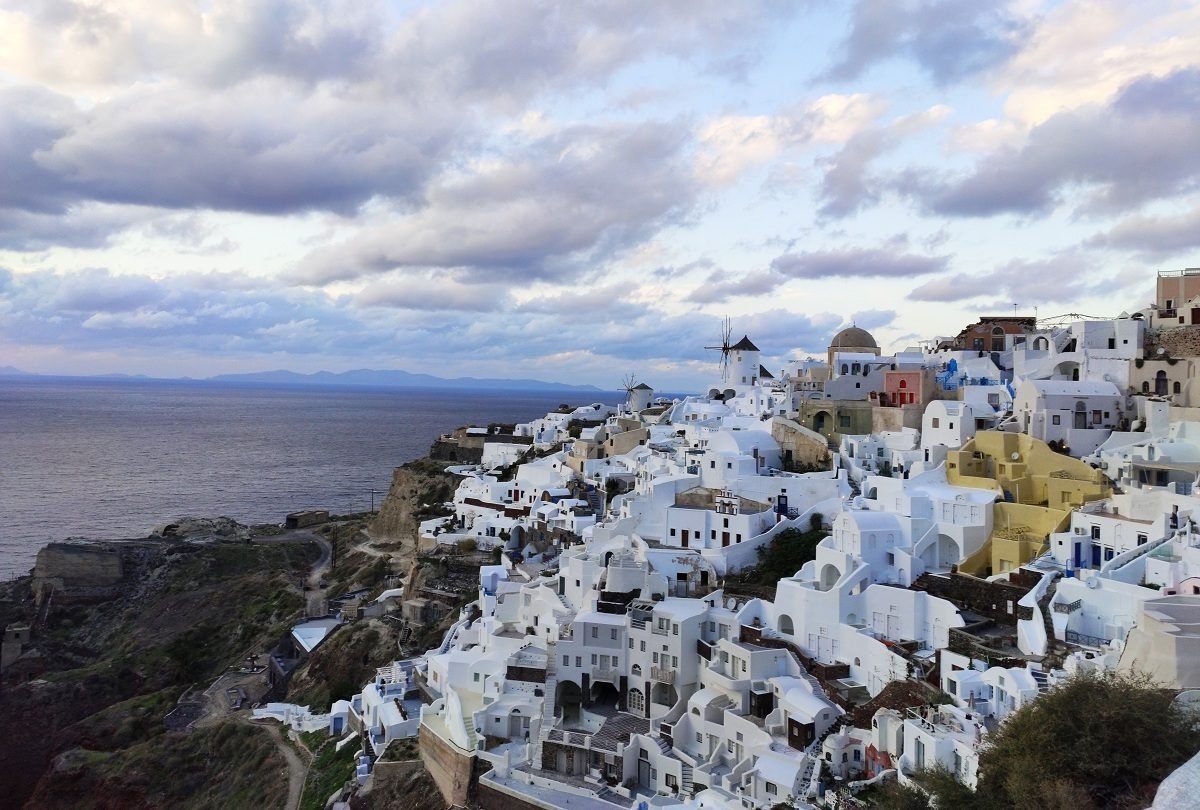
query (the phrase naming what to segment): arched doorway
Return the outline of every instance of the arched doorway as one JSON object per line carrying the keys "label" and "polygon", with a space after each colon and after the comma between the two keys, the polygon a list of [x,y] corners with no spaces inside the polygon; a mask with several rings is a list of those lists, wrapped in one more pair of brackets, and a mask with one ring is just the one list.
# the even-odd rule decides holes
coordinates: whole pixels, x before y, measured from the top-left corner
{"label": "arched doorway", "polygon": [[781,614],[778,623],[780,633],[787,635],[794,635],[794,624],[792,618],[786,614]]}
{"label": "arched doorway", "polygon": [[832,427],[832,418],[829,412],[823,410],[818,412],[814,415],[813,422],[813,430],[819,433],[823,433]]}
{"label": "arched doorway", "polygon": [[629,712],[638,716],[645,717],[645,697],[642,691],[637,688],[629,689],[628,696],[628,708]]}
{"label": "arched doorway", "polygon": [[1074,411],[1074,429],[1087,429],[1087,423],[1086,404],[1082,401],[1076,401]]}
{"label": "arched doorway", "polygon": [[577,684],[571,681],[562,681],[557,686],[555,699],[558,712],[564,723],[577,722],[580,718],[582,699],[582,690]]}
{"label": "arched doorway", "polygon": [[840,573],[837,567],[831,563],[827,563],[821,570],[819,582],[819,590],[824,591],[830,590],[837,582],[840,578]]}
{"label": "arched doorway", "polygon": [[1155,395],[1166,395],[1168,392],[1168,382],[1165,370],[1159,370],[1155,376]]}
{"label": "arched doorway", "polygon": [[599,706],[610,707],[614,709],[618,706],[620,697],[616,687],[609,683],[604,681],[597,681],[592,684],[590,690],[591,706]]}

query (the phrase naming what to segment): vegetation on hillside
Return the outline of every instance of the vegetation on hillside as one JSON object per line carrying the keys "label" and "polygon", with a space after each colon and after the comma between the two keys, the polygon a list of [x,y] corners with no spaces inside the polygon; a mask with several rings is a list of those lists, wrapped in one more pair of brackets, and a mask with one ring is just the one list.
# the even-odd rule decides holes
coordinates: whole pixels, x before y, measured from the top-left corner
{"label": "vegetation on hillside", "polygon": [[781,578],[793,576],[806,562],[815,559],[817,544],[828,535],[821,527],[821,515],[813,515],[809,530],[789,529],[782,530],[766,545],[757,549],[758,560],[755,566],[742,574],[741,581],[745,583],[774,586]]}
{"label": "vegetation on hillside", "polygon": [[[918,778],[939,807],[997,810],[1032,807],[1072,810],[1096,808],[1141,808],[1149,804],[1160,781],[1200,750],[1200,717],[1173,702],[1173,692],[1158,688],[1144,676],[1080,674],[1014,713],[990,737],[980,759],[979,789],[972,792],[943,771],[927,771]],[[894,785],[885,790],[878,805],[893,810],[928,806],[929,798],[914,788]]]}

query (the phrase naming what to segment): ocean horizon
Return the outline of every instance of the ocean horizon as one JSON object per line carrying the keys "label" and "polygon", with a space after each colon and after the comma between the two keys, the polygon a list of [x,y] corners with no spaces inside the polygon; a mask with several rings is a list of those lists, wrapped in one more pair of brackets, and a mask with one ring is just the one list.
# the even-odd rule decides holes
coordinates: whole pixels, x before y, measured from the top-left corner
{"label": "ocean horizon", "polygon": [[425,455],[436,437],[461,425],[530,421],[563,404],[614,403],[624,398],[623,392],[408,389],[387,387],[97,378],[16,377],[0,380],[0,573],[2,579],[27,573],[44,544],[69,538],[101,540],[138,538],[177,518],[226,516],[243,523],[281,523],[288,512],[316,507],[338,513],[364,512],[386,495],[394,467]]}

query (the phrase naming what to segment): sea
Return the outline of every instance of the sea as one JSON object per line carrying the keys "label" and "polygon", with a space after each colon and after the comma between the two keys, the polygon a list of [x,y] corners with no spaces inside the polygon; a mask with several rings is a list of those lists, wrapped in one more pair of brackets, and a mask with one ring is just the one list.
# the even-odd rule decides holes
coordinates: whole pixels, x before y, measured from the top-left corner
{"label": "sea", "polygon": [[244,524],[281,523],[287,513],[312,507],[342,514],[377,508],[389,487],[393,468],[426,454],[435,438],[461,425],[531,421],[564,404],[617,403],[624,394],[586,391],[477,391],[220,383],[216,382],[37,378],[0,379],[0,580],[28,573],[41,546],[67,538],[118,539],[142,537],[177,518],[228,516]]}

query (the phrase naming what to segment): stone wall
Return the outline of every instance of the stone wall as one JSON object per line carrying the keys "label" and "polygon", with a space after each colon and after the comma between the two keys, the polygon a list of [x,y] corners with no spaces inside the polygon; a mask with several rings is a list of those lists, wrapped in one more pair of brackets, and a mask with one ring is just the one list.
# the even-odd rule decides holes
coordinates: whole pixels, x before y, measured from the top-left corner
{"label": "stone wall", "polygon": [[1002,582],[993,582],[959,573],[954,573],[948,576],[932,575],[922,575],[915,584],[916,587],[938,597],[946,599],[959,606],[1004,625],[1015,625],[1017,618],[1017,602],[1028,592],[1029,588]]}
{"label": "stone wall", "polygon": [[794,465],[825,465],[829,463],[830,455],[827,439],[790,419],[775,417],[771,422],[771,435],[780,445],[782,458]]}
{"label": "stone wall", "polygon": [[33,573],[32,589],[40,595],[49,591],[59,592],[84,598],[90,595],[102,598],[124,578],[124,568],[120,550],[114,546],[103,544],[83,544],[51,543],[39,551]]}
{"label": "stone wall", "polygon": [[478,779],[475,771],[476,757],[469,756],[421,725],[419,731],[419,739],[421,759],[438,788],[447,805],[466,805],[474,801]]}
{"label": "stone wall", "polygon": [[478,806],[483,810],[545,810],[552,806],[532,802],[515,796],[501,790],[483,781],[479,786],[478,795]]}

